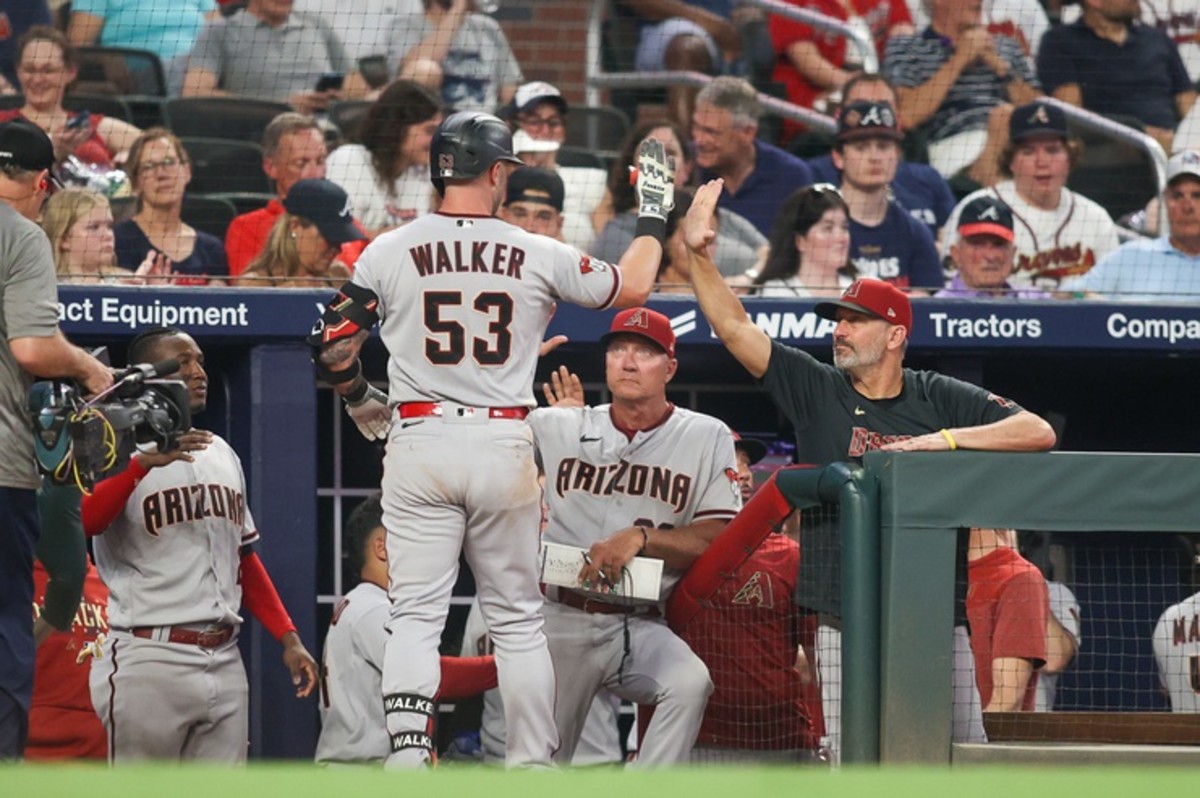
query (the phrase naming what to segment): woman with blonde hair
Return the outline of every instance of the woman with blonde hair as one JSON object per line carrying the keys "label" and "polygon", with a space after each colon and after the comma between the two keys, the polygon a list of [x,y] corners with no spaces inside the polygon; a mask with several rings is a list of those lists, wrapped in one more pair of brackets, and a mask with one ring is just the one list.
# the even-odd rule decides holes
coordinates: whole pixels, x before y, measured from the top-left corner
{"label": "woman with blonde hair", "polygon": [[294,184],[283,201],[285,212],[276,222],[261,253],[252,261],[236,283],[240,286],[311,287],[339,286],[351,276],[348,268],[333,261],[343,244],[367,239],[366,235],[351,215],[348,194],[340,187],[327,179],[305,179]]}
{"label": "woman with blonde hair", "polygon": [[166,128],[154,127],[145,131],[131,145],[126,166],[138,204],[136,215],[115,227],[117,262],[127,268],[133,268],[150,258],[155,262],[147,277],[155,284],[222,285],[229,274],[224,243],[217,236],[197,230],[182,220],[183,197],[191,178],[190,159],[180,140]]}
{"label": "woman with blonde hair", "polygon": [[51,243],[59,282],[81,284],[140,282],[134,272],[116,265],[113,229],[113,218],[108,200],[102,195],[82,189],[67,189],[52,195],[43,210],[42,227]]}

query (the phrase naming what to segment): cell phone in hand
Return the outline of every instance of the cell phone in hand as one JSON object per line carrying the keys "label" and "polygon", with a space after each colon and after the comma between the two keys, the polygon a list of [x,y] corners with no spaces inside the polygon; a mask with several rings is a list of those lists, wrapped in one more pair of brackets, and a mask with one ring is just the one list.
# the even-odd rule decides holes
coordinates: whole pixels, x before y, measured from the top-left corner
{"label": "cell phone in hand", "polygon": [[315,86],[315,91],[319,93],[334,90],[340,90],[343,86],[345,75],[340,72],[326,72],[321,74]]}
{"label": "cell phone in hand", "polygon": [[90,117],[90,113],[86,110],[82,110],[71,117],[66,124],[66,130],[77,130],[83,128],[88,124]]}

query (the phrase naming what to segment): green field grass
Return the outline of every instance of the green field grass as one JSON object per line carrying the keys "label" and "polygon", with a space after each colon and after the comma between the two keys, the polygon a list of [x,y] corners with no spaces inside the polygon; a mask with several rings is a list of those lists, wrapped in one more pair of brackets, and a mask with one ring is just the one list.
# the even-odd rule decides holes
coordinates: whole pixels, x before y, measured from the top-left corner
{"label": "green field grass", "polygon": [[0,796],[7,798],[242,798],[367,798],[371,796],[445,798],[693,798],[704,795],[725,798],[764,798],[771,796],[878,798],[928,798],[933,795],[966,798],[1101,798],[1195,794],[1198,772],[1192,769],[1107,767],[1075,768],[1056,767],[966,768],[849,768],[838,771],[778,768],[709,768],[648,773],[596,770],[542,773],[500,771],[481,768],[443,768],[431,773],[387,773],[371,770],[324,770],[305,765],[257,764],[242,770],[163,766],[117,769],[69,764],[51,766],[26,764],[0,768]]}

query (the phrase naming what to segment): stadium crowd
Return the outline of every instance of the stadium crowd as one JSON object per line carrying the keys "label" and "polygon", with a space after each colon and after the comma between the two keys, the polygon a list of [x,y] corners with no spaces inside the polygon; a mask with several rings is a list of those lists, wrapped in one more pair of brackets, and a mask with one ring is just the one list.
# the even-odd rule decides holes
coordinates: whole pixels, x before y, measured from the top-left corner
{"label": "stadium crowd", "polygon": [[[1200,112],[1195,103],[1200,61],[1196,20],[1138,0],[1080,0],[1069,10],[1031,0],[786,0],[864,33],[881,68],[876,73],[843,35],[731,0],[611,0],[608,21],[628,38],[606,44],[637,71],[694,70],[713,76],[701,90],[674,88],[621,109],[624,137],[603,154],[568,144],[573,115],[583,106],[544,78],[545,64],[519,63],[501,25],[477,0],[397,0],[391,3],[308,0],[75,0],[71,3],[0,2],[0,136],[44,133],[51,149],[44,206],[29,214],[45,232],[59,283],[292,289],[340,287],[373,241],[439,210],[444,196],[431,182],[431,142],[454,111],[489,111],[508,124],[518,165],[508,178],[499,219],[614,264],[640,235],[639,196],[629,174],[648,140],[660,142],[673,162],[674,209],[666,215],[655,292],[694,294],[698,258],[710,261],[731,296],[823,299],[838,327],[885,321],[897,374],[908,330],[901,322],[910,296],[1057,302],[1094,298],[1162,303],[1200,300]],[[740,561],[709,594],[722,613],[664,634],[699,654],[693,694],[639,716],[659,765],[662,728],[691,736],[671,743],[677,761],[722,760],[711,750],[729,749],[748,759],[825,762],[836,725],[817,641],[829,618],[792,604],[804,535],[797,518],[765,520],[750,560]],[[971,530],[966,618],[970,621],[974,698],[985,712],[1054,708],[1053,675],[1068,667],[1082,643],[1078,605],[1068,588],[1022,557],[1014,530]],[[90,561],[79,613],[42,643],[37,668],[57,675],[58,694],[34,696],[29,723],[6,736],[6,710],[19,696],[0,701],[0,760],[19,755],[27,731],[30,757],[103,757],[113,731],[88,715],[87,675],[74,693],[60,687],[80,674],[46,653],[56,646],[85,664],[104,644],[106,591]],[[1084,108],[1149,135],[1169,156],[1162,196],[1088,194],[1084,172],[1108,166],[1089,152],[1063,105]],[[370,609],[346,618],[344,646],[363,648],[353,672],[378,690],[388,571],[376,509],[358,516],[346,545]],[[142,53],[121,68],[161,74],[164,110],[177,99],[209,100],[192,111],[234,131],[255,100],[254,124],[223,143],[169,114],[134,125],[135,94],[88,67],[98,51]],[[323,685],[322,718],[334,717],[344,739],[323,739],[317,757],[323,762],[382,761],[388,754],[387,726],[362,730],[329,708],[330,686]],[[484,641],[473,656],[441,660],[450,695],[465,698],[495,687],[495,664]],[[752,639],[767,666],[739,681],[716,669],[735,658],[712,638],[741,626],[763,633]],[[263,571],[253,612],[267,614],[297,674],[310,663]],[[1177,615],[1196,612],[1192,605],[1171,610],[1154,638],[1169,690],[1184,679],[1167,650],[1200,642]],[[737,439],[728,473],[745,501],[753,496],[751,469],[768,451],[761,441]],[[764,94],[828,116],[832,134],[767,114]],[[674,354],[674,337],[650,323],[641,358]],[[551,404],[582,403],[577,377],[556,374]],[[604,687],[621,696],[632,619],[623,614],[624,652]],[[0,145],[0,186],[32,168]],[[712,567],[704,542],[676,570]],[[70,723],[80,728],[78,741],[55,741],[44,730]],[[613,696],[601,691],[593,713],[614,724]],[[936,426],[930,436],[953,450],[969,444]],[[455,756],[483,757],[467,736],[455,743]],[[862,299],[883,282],[902,299]],[[37,614],[47,605],[46,574],[38,572]],[[1034,434],[1019,445],[1040,451],[1053,443]],[[978,409],[979,423],[1001,423],[988,406]],[[662,626],[657,608],[637,624]],[[766,694],[757,714],[737,715]],[[757,678],[756,696],[737,693]]]}

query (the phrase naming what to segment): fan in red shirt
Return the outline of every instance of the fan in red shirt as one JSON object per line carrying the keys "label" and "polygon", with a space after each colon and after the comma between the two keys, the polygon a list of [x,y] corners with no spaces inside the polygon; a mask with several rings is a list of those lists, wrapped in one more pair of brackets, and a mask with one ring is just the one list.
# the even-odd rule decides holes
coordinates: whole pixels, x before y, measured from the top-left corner
{"label": "fan in red shirt", "polygon": [[[325,178],[328,152],[323,134],[314,119],[294,112],[285,112],[274,118],[265,131],[263,141],[263,170],[275,183],[277,196],[264,207],[235,217],[226,232],[225,245],[230,277],[235,277],[243,273],[251,262],[262,250],[275,223],[284,212],[282,202],[293,185],[303,179]],[[366,245],[367,241],[355,241],[342,246],[337,259],[351,269]]]}

